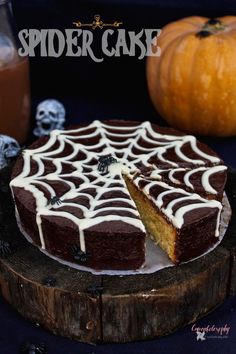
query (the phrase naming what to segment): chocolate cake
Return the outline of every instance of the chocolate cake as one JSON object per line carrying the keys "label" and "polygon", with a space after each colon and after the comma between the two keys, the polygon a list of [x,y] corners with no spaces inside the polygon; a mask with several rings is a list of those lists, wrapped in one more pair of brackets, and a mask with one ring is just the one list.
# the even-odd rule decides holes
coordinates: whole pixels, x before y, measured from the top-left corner
{"label": "chocolate cake", "polygon": [[200,255],[218,241],[220,216],[222,208],[222,199],[226,178],[226,167],[221,159],[207,146],[197,141],[194,137],[169,128],[163,128],[149,122],[137,122],[117,120],[100,122],[96,121],[88,125],[76,126],[69,130],[62,131],[54,130],[49,137],[40,138],[21,154],[13,170],[11,187],[15,202],[17,216],[24,232],[31,238],[32,242],[52,255],[71,262],[85,265],[97,269],[137,269],[145,263],[145,242],[147,233],[166,251],[172,261],[177,264]]}

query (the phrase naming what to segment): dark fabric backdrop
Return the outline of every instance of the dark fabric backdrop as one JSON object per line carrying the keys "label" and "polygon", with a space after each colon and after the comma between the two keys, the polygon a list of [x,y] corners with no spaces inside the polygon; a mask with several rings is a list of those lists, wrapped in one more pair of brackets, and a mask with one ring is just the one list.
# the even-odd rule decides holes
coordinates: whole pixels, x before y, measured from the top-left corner
{"label": "dark fabric backdrop", "polygon": [[[67,124],[76,123],[98,119],[121,118],[140,120],[149,120],[162,124],[166,124],[154,110],[148,97],[145,76],[145,60],[125,56],[120,58],[106,58],[103,63],[95,63],[89,58],[31,58],[32,107],[32,127],[34,123],[35,107],[40,100],[51,97],[61,100],[65,105],[67,112]],[[187,0],[174,1],[168,0],[123,0],[97,1],[85,0],[81,1],[71,0],[13,0],[13,8],[16,19],[18,30],[25,28],[72,28],[72,22],[79,19],[84,22],[91,21],[95,13],[100,14],[105,21],[122,20],[126,29],[139,31],[143,28],[160,28],[165,24],[173,20],[192,15],[201,15],[209,17],[214,17],[231,14],[236,14],[236,2],[232,0],[191,1]],[[157,340],[119,345],[105,345],[91,346],[56,337],[29,323],[16,314],[4,301],[0,300],[1,331],[0,336],[0,354],[13,354],[18,353],[20,344],[29,339],[37,342],[44,341],[49,345],[49,354],[74,354],[85,353],[91,354],[114,353],[149,354],[153,353],[170,354],[174,353],[181,354],[193,353],[220,354],[226,353],[234,354],[236,346],[236,321],[235,316],[236,300],[232,297],[211,314],[197,322],[201,326],[210,324],[218,326],[231,325],[229,339],[210,339],[202,342],[196,341],[196,335],[191,332],[191,325],[172,335]],[[220,139],[199,137],[213,147],[229,165],[236,167],[236,138]],[[96,31],[95,35],[99,41],[100,32]]]}
{"label": "dark fabric backdrop", "polygon": [[[103,63],[96,63],[89,57],[72,58],[63,56],[59,58],[44,58],[37,56],[30,59],[33,106],[32,113],[32,127],[34,123],[35,107],[40,100],[51,97],[59,99],[64,103],[67,111],[67,124],[73,124],[96,119],[107,119],[118,118],[138,120],[149,120],[162,125],[167,125],[155,111],[148,97],[145,74],[145,59],[140,60],[136,57],[123,56],[114,58],[105,58]],[[91,22],[95,13],[99,14],[107,22],[118,20],[123,21],[123,27],[129,30],[139,31],[143,28],[160,28],[168,22],[187,16],[196,15],[214,17],[232,14],[236,14],[236,4],[234,0],[195,1],[181,0],[177,1],[165,0],[79,0],[13,0],[13,8],[18,30],[29,28],[41,29],[46,28],[57,28],[62,30],[66,28],[74,28],[72,22],[78,20],[85,22]],[[199,138],[214,148],[229,165],[236,167],[236,154],[231,153],[236,150],[236,138],[221,139],[207,138]],[[94,33],[94,43],[100,43],[102,31],[97,29]]]}

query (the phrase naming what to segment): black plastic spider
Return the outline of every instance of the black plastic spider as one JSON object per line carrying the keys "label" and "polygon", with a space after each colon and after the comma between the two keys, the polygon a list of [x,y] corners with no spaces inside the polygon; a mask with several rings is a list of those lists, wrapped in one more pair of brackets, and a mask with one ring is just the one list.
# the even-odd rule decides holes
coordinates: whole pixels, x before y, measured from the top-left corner
{"label": "black plastic spider", "polygon": [[106,156],[101,156],[98,160],[98,171],[102,172],[103,173],[107,173],[108,171],[108,166],[112,164],[112,163],[116,163],[117,161],[117,159],[116,159],[110,155]]}
{"label": "black plastic spider", "polygon": [[51,205],[55,205],[55,204],[59,205],[63,203],[62,202],[60,198],[56,196],[55,196],[51,198],[49,202]]}
{"label": "black plastic spider", "polygon": [[11,254],[12,252],[12,247],[10,243],[6,241],[2,240],[0,240],[0,257],[4,258]]}
{"label": "black plastic spider", "polygon": [[36,344],[31,343],[27,342],[21,347],[20,352],[22,354],[47,354],[47,349],[45,344],[44,343]]}
{"label": "black plastic spider", "polygon": [[74,259],[81,262],[87,262],[91,256],[92,255],[88,252],[83,252],[78,245],[77,246],[76,244],[71,247],[71,253]]}

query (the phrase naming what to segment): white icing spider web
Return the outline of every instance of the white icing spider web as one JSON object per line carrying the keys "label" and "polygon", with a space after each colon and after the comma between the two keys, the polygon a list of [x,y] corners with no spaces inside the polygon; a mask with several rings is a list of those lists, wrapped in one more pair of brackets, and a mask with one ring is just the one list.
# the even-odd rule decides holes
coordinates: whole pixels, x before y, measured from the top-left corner
{"label": "white icing spider web", "polygon": [[[80,246],[81,251],[86,252],[86,244],[84,236],[84,231],[96,225],[109,221],[118,221],[129,225],[140,231],[145,232],[144,226],[141,220],[135,204],[130,195],[122,175],[126,174],[139,187],[144,181],[145,185],[143,191],[171,221],[176,227],[181,228],[186,213],[192,210],[202,208],[215,208],[219,209],[216,227],[216,236],[218,233],[221,203],[215,200],[208,200],[195,193],[194,186],[190,178],[196,173],[201,173],[202,189],[209,193],[217,194],[217,190],[210,184],[210,175],[222,172],[227,168],[221,164],[220,159],[202,150],[198,145],[195,137],[187,135],[159,134],[149,122],[127,125],[95,121],[89,125],[72,130],[62,131],[54,130],[47,141],[43,146],[25,150],[23,156],[23,165],[22,172],[11,181],[11,188],[20,187],[32,193],[36,202],[37,213],[36,222],[38,226],[41,246],[45,250],[45,242],[42,227],[42,216],[55,216],[69,219],[78,227]],[[98,168],[99,158],[108,156],[112,157],[118,161],[109,165],[103,174]],[[163,206],[163,197],[173,194],[173,198],[167,206]],[[162,189],[155,199],[152,193],[152,187],[157,187]],[[182,182],[173,176],[180,172],[184,172]],[[176,204],[187,200],[188,204],[181,205],[175,210]],[[162,180],[163,174],[167,175],[168,184]],[[61,189],[65,191],[58,198],[58,193]],[[32,163],[36,171],[32,174]],[[191,151],[191,158],[186,151]],[[186,191],[186,185],[191,191]],[[176,200],[176,193],[180,194]],[[69,167],[72,171],[68,172]]]}

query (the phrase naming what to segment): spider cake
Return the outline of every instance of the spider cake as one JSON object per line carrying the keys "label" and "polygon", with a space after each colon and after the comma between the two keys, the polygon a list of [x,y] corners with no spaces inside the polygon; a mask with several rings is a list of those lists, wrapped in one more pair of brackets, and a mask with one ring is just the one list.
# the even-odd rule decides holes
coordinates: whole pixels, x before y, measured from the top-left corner
{"label": "spider cake", "polygon": [[31,239],[34,244],[60,259],[85,265],[97,269],[138,269],[145,263],[145,236],[150,234],[154,241],[160,245],[174,263],[178,264],[200,255],[218,241],[220,217],[222,208],[222,199],[226,178],[226,167],[221,159],[207,146],[197,141],[194,137],[169,128],[162,128],[148,122],[112,121],[95,121],[88,125],[80,125],[64,131],[54,130],[49,137],[41,137],[34,143],[19,157],[13,170],[11,185],[16,207],[16,213],[22,229]]}

